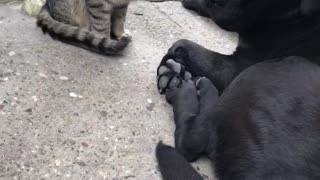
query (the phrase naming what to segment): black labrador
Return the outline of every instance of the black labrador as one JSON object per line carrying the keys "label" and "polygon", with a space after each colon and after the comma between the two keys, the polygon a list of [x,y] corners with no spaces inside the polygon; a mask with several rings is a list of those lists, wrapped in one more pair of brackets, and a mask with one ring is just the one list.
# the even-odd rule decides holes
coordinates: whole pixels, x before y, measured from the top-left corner
{"label": "black labrador", "polygon": [[176,126],[175,135],[176,150],[159,142],[156,152],[161,172],[164,180],[192,180],[202,179],[200,175],[189,165],[187,161],[193,161],[204,155],[210,158],[213,162],[218,180],[316,180],[320,179],[320,39],[320,0],[188,0],[184,0],[184,6],[212,19],[224,29],[239,32],[240,40],[236,52],[232,55],[223,55],[209,50],[188,40],[180,40],[171,47],[161,62],[158,68],[158,87],[161,93],[165,93],[168,102],[172,104]]}

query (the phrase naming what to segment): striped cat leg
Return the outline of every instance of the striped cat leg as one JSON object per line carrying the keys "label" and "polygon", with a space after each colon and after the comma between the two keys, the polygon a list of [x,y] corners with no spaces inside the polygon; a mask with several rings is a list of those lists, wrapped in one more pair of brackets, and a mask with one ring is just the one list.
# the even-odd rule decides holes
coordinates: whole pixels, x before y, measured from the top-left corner
{"label": "striped cat leg", "polygon": [[89,26],[90,31],[91,31],[106,37],[109,39],[110,39],[111,27],[111,20],[112,6],[109,2],[102,0],[86,0],[87,7],[90,18],[90,28]]}
{"label": "striped cat leg", "polygon": [[111,29],[112,35],[114,35],[117,40],[118,38],[118,40],[124,35],[125,31],[124,26],[127,12],[128,6],[127,4],[126,6],[122,7],[118,8],[120,7],[115,8],[112,14],[111,19],[112,24],[111,25]]}

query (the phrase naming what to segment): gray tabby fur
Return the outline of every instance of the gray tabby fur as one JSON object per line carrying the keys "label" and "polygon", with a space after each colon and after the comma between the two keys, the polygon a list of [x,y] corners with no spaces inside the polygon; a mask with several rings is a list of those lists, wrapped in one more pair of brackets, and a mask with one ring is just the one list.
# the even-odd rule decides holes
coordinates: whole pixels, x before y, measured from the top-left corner
{"label": "gray tabby fur", "polygon": [[114,55],[118,54],[125,49],[131,39],[131,35],[125,32],[124,25],[127,11],[130,0],[47,0],[38,16],[37,24],[42,28],[43,32],[47,33],[52,37],[61,41],[100,53],[108,55]]}

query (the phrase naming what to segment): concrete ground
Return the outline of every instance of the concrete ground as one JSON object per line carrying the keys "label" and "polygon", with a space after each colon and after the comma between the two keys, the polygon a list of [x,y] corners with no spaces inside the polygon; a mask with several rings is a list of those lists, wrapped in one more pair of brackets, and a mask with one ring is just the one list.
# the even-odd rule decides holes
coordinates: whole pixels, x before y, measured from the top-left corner
{"label": "concrete ground", "polygon": [[[171,107],[165,101],[163,97],[158,94],[156,86],[156,68],[162,57],[173,42],[181,38],[190,39],[218,52],[231,54],[234,49],[237,41],[236,34],[226,32],[217,27],[214,23],[182,8],[179,2],[152,3],[143,1],[136,1],[131,4],[126,27],[133,33],[133,41],[125,52],[123,57],[108,57],[95,54],[85,50],[58,42],[43,34],[35,25],[35,19],[24,15],[16,5],[0,6],[0,162],[0,180],[18,179],[27,180],[47,179],[54,180],[74,179],[72,180],[87,179],[98,180],[102,179],[119,180],[156,180],[160,179],[154,155],[155,146],[160,139],[172,145],[174,127]],[[214,179],[209,164],[205,160],[193,164],[206,179]]]}

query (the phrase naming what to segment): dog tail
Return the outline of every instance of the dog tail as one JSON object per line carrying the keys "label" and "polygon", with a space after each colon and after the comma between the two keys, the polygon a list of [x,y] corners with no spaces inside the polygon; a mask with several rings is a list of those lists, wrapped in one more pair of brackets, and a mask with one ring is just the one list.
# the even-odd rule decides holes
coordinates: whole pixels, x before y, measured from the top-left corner
{"label": "dog tail", "polygon": [[131,40],[131,37],[124,36],[120,40],[116,41],[117,40],[112,40],[108,37],[100,37],[96,35],[85,29],[67,24],[58,21],[53,18],[50,14],[47,4],[45,4],[42,8],[37,18],[37,25],[42,28],[42,31],[49,34],[53,39],[56,39],[68,44],[74,45],[85,49],[93,51],[97,53],[108,55],[117,55],[126,48],[128,44]]}
{"label": "dog tail", "polygon": [[199,173],[194,169],[193,168],[184,157],[177,152],[175,148],[166,145],[161,142],[159,142],[156,149],[156,155],[158,162],[160,171],[162,175],[163,180],[203,180],[203,179]]}

